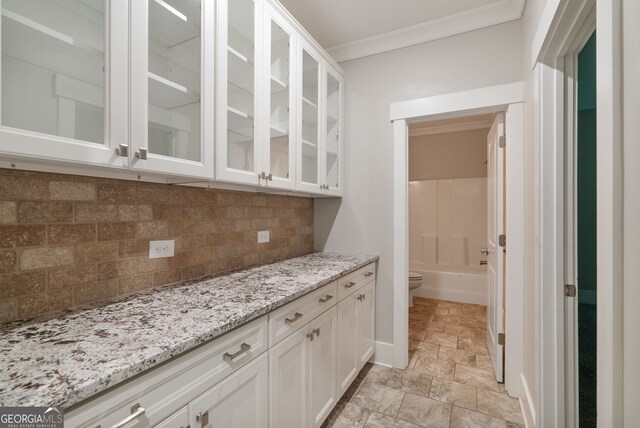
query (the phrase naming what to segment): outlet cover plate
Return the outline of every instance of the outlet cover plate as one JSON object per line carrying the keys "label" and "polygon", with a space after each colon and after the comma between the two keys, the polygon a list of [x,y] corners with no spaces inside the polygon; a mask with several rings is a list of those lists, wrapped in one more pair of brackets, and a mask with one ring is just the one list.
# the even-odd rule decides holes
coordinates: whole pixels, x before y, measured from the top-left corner
{"label": "outlet cover plate", "polygon": [[170,257],[174,257],[175,245],[175,240],[163,240],[161,241],[150,241],[149,254],[149,259],[165,258]]}
{"label": "outlet cover plate", "polygon": [[267,229],[267,231],[260,231],[258,232],[257,241],[259,244],[262,243],[268,243],[270,239],[270,233]]}

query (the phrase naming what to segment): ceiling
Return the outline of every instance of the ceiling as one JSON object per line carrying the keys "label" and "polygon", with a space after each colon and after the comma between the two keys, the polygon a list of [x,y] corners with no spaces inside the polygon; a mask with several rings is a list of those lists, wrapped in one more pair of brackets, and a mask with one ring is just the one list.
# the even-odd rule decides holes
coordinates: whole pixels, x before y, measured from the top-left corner
{"label": "ceiling", "polygon": [[521,18],[525,0],[279,0],[289,11],[326,50],[339,62],[379,53],[500,23]]}

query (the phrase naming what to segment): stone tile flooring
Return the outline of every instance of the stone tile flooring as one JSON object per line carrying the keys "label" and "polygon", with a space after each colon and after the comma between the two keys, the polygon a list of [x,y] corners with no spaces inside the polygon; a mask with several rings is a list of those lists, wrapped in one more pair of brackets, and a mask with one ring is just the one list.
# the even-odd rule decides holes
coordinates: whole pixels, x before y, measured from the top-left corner
{"label": "stone tile flooring", "polygon": [[429,299],[415,298],[414,305],[409,312],[409,366],[406,371],[367,364],[338,404],[323,426],[327,428],[366,427],[398,427],[402,428],[431,427],[455,428],[470,427],[510,428],[523,427],[524,423],[518,400],[510,397],[505,393],[502,385],[496,382],[486,347],[486,306],[475,305]]}

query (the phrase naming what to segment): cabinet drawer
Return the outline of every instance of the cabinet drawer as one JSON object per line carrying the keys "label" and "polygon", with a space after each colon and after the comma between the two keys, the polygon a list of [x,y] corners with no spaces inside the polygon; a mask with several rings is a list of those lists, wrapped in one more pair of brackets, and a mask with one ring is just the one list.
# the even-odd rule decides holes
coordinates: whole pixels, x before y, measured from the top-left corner
{"label": "cabinet drawer", "polygon": [[169,417],[155,427],[156,428],[189,428],[189,409],[187,405],[180,410]]}
{"label": "cabinet drawer", "polygon": [[354,292],[368,283],[376,280],[376,268],[375,263],[372,263],[355,271],[339,279],[338,280],[338,300],[341,300]]}
{"label": "cabinet drawer", "polygon": [[275,311],[269,315],[269,345],[273,346],[291,334],[307,324],[316,317],[336,304],[337,288],[337,282],[334,281],[313,292],[298,299]]}
{"label": "cabinet drawer", "polygon": [[[133,423],[138,428],[154,426],[172,415],[187,403],[254,359],[267,350],[267,316],[263,317],[220,337],[118,386],[104,394],[80,404],[80,406],[70,410],[65,416],[66,427],[110,427],[125,419],[137,411],[141,413]],[[139,408],[144,408],[144,414]]]}

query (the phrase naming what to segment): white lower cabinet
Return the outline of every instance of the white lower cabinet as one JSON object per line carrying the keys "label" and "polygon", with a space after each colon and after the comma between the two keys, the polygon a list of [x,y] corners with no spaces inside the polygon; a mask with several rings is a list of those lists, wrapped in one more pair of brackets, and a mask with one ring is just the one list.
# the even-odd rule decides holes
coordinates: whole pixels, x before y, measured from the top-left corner
{"label": "white lower cabinet", "polygon": [[210,428],[233,428],[237,427],[250,428],[266,428],[268,424],[268,371],[267,354],[264,354],[254,361],[232,375],[219,384],[203,394],[192,402],[189,406],[190,410],[191,427]]}
{"label": "white lower cabinet", "polygon": [[337,369],[339,394],[343,395],[357,375],[360,370],[373,354],[375,339],[375,280],[340,301],[337,308],[338,320],[338,335],[337,339],[338,347]]}
{"label": "white lower cabinet", "polygon": [[337,312],[335,306],[323,314],[270,350],[270,427],[282,428],[320,427],[338,400],[336,384],[337,348],[336,344],[337,322]]}
{"label": "white lower cabinet", "polygon": [[176,412],[160,423],[155,428],[190,428],[189,417],[189,406],[185,406],[180,410]]}

